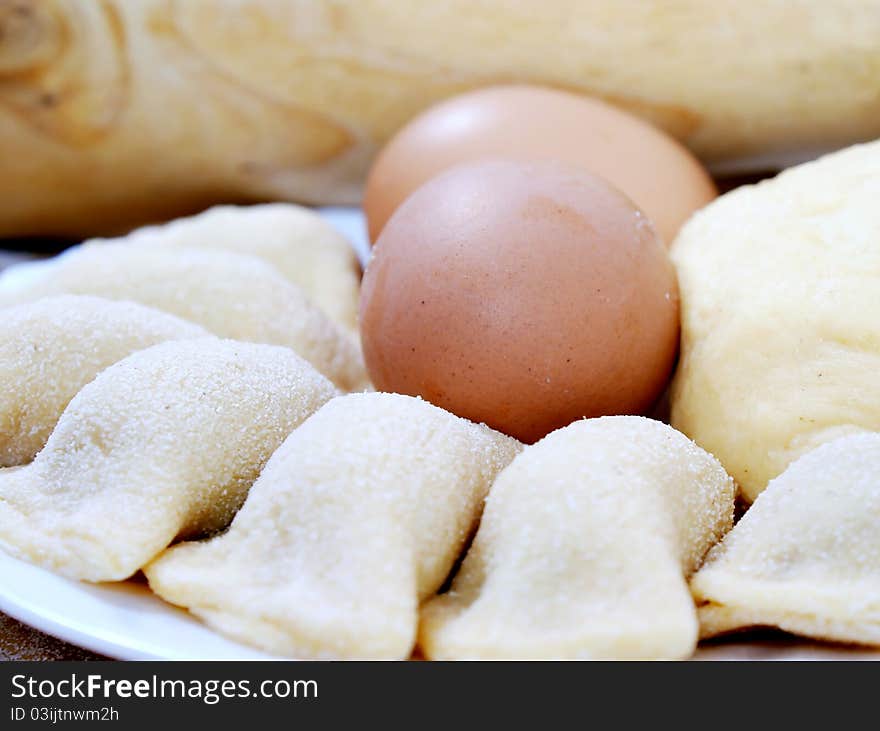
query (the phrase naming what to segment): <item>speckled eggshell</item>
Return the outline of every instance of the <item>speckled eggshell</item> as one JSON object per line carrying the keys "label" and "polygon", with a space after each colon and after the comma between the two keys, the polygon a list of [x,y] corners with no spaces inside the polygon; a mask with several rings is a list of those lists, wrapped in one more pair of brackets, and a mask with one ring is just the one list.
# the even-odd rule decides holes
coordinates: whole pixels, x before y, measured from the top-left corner
{"label": "speckled eggshell", "polygon": [[452,166],[491,157],[557,161],[578,165],[608,180],[632,199],[653,222],[659,234],[668,245],[691,214],[717,197],[715,185],[699,161],[680,143],[642,119],[595,98],[559,90],[527,85],[507,85],[486,88],[456,96],[432,107],[409,122],[385,146],[372,167],[365,187],[364,204],[371,241],[375,241],[390,216],[408,195],[425,182]]}
{"label": "speckled eggshell", "polygon": [[558,164],[492,160],[456,167],[428,182],[408,198],[389,221],[377,243],[363,282],[361,301],[361,331],[366,362],[376,389],[420,396],[452,412],[530,442],[581,417],[644,413],[664,390],[678,349],[678,291],[673,267],[651,224],[629,199],[603,181],[581,169]]}

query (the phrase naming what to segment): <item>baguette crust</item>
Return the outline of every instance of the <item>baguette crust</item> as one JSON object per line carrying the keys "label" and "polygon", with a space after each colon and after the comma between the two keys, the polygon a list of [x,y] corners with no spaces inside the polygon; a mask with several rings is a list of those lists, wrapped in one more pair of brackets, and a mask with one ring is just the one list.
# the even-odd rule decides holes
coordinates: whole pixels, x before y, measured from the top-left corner
{"label": "baguette crust", "polygon": [[91,235],[190,212],[217,201],[244,202],[267,198],[338,204],[357,203],[366,169],[379,146],[415,113],[443,97],[487,84],[520,80],[598,95],[655,122],[716,167],[748,167],[880,135],[880,45],[880,0],[768,0],[752,12],[735,0],[652,0],[622,3],[557,0],[540,5],[502,0],[452,0],[414,5],[403,0],[340,0],[318,4],[304,0],[127,0],[0,0],[0,152],[5,174],[0,181],[0,235]]}

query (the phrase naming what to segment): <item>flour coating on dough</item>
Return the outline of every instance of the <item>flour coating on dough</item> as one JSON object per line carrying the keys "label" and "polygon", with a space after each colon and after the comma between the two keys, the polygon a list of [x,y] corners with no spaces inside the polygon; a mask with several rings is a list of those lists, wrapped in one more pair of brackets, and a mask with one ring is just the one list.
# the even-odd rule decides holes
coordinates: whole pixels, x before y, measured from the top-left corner
{"label": "flour coating on dough", "polygon": [[419,642],[424,654],[431,659],[685,658],[696,649],[697,619],[686,581],[705,553],[732,524],[734,486],[716,460],[666,424],[639,417],[605,417],[575,422],[527,448],[499,475],[491,489],[478,533],[448,593],[439,596],[423,606]]}
{"label": "flour coating on dough", "polygon": [[133,352],[164,341],[204,337],[209,334],[197,325],[160,311],[130,302],[114,301],[93,297],[64,295],[4,309],[0,315],[0,468],[28,463],[44,445],[64,409],[77,392],[105,368]]}
{"label": "flour coating on dough", "polygon": [[287,203],[274,203],[248,206],[216,206],[198,215],[177,219],[165,224],[138,229],[121,239],[109,240],[137,245],[182,248],[202,248],[256,256],[275,266],[281,274],[301,289],[331,319],[348,331],[356,332],[360,277],[360,268],[352,245],[319,214],[308,208]]}
{"label": "flour coating on dough", "polygon": [[176,538],[196,537],[226,527],[266,461],[296,426],[337,392],[331,383],[291,350],[281,347],[205,338],[165,343],[137,352],[103,371],[69,403],[45,447],[30,465],[0,470],[0,546],[8,552],[70,577],[94,581],[120,580],[130,576]]}
{"label": "flour coating on dough", "polygon": [[484,426],[468,422],[422,400],[406,396],[379,393],[342,396],[328,403],[294,432],[270,460],[226,534],[210,540],[173,547],[144,569],[153,590],[168,601],[185,607],[222,633],[277,654],[293,657],[408,658],[415,642],[419,603],[439,589],[473,531],[491,481],[520,448],[519,443]]}
{"label": "flour coating on dough", "polygon": [[215,335],[245,341],[281,345],[292,348],[344,390],[360,390],[368,384],[359,347],[350,334],[341,330],[310,302],[300,288],[285,279],[275,268],[256,257],[219,251],[182,248],[128,246],[124,243],[104,244],[93,243],[74,247],[50,262],[27,285],[8,292],[0,292],[0,306],[21,303],[56,294],[89,294],[116,300],[132,300],[170,313],[199,324]]}
{"label": "flour coating on dough", "polygon": [[849,435],[824,445],[797,460],[769,484],[733,530],[711,553],[690,584],[695,597],[701,604],[699,612],[703,637],[756,626],[772,626],[818,639],[874,645],[880,645],[880,485],[880,434]]}

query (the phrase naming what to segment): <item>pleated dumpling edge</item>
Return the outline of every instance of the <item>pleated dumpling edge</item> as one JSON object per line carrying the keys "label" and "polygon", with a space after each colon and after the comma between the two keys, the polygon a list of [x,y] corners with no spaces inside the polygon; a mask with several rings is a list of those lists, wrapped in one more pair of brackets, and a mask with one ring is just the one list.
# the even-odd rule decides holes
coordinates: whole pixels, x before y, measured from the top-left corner
{"label": "pleated dumpling edge", "polygon": [[102,370],[132,353],[165,341],[207,337],[209,333],[197,325],[161,311],[131,302],[110,300],[82,295],[59,295],[4,309],[0,321],[0,468],[21,465],[31,461],[45,443],[70,400]]}
{"label": "pleated dumpling edge", "polygon": [[448,593],[438,596],[422,608],[419,645],[428,658],[685,658],[695,650],[698,632],[696,613],[686,582],[710,547],[732,526],[735,485],[717,460],[671,427],[643,417],[605,417],[577,422],[528,447],[498,476],[489,495],[478,533]]}
{"label": "pleated dumpling edge", "polygon": [[270,459],[228,531],[211,540],[174,546],[144,569],[152,588],[161,598],[186,608],[224,634],[278,655],[302,658],[371,658],[404,659],[410,656],[416,638],[419,603],[435,593],[444,582],[473,531],[492,480],[522,447],[516,440],[456,416],[419,398],[387,393],[350,394],[333,399],[296,429]]}
{"label": "pleated dumpling edge", "polygon": [[287,279],[272,265],[257,256],[198,248],[131,245],[120,239],[105,243],[89,242],[74,247],[46,262],[15,287],[0,286],[0,307],[26,303],[45,297],[63,294],[93,295],[112,300],[128,300],[161,310],[200,325],[215,336],[247,342],[279,345],[292,349],[343,390],[356,391],[370,387],[357,338],[334,322],[310,300],[302,289]]}
{"label": "pleated dumpling edge", "polygon": [[0,470],[0,544],[7,552],[67,576],[92,581],[123,580],[134,573],[175,539],[218,531],[228,524],[266,460],[298,424],[338,392],[331,383],[289,348],[209,338],[166,342],[137,352],[108,367],[74,397],[61,416],[45,447],[29,465]]}
{"label": "pleated dumpling edge", "polygon": [[792,463],[782,474],[772,480],[732,531],[710,553],[703,567],[692,579],[691,588],[698,603],[703,638],[758,626],[769,626],[818,639],[880,646],[880,433],[865,433],[846,436],[822,445]]}

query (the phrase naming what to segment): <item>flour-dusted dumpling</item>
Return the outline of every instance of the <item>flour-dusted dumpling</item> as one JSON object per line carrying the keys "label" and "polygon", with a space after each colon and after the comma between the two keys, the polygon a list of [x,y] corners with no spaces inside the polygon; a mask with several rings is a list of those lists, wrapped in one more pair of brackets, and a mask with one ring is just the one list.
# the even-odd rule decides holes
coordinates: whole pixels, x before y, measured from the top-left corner
{"label": "flour-dusted dumpling", "polygon": [[516,441],[415,398],[389,394],[355,394],[334,399],[301,425],[272,457],[227,533],[206,542],[183,544],[170,549],[144,570],[152,587],[162,598],[186,608],[225,634],[276,654],[300,657],[404,658],[410,656],[416,636],[418,604],[440,588],[475,526],[486,493],[496,473],[510,461],[520,446]]}
{"label": "flour-dusted dumpling", "polygon": [[825,444],[795,461],[769,485],[726,538],[710,552],[705,564],[691,581],[692,592],[701,605],[699,609],[702,636],[709,636],[753,626],[774,626],[813,638],[880,645],[880,450],[880,434],[856,434]]}
{"label": "flour-dusted dumpling", "polygon": [[429,658],[684,658],[694,651],[698,633],[696,613],[685,579],[732,523],[734,485],[716,460],[666,424],[639,417],[605,417],[579,421],[526,448],[497,478],[489,495],[478,533],[449,592],[427,603],[422,612],[419,644]]}
{"label": "flour-dusted dumpling", "polygon": [[164,341],[204,337],[209,334],[199,326],[160,311],[130,302],[112,301],[94,297],[65,295],[0,310],[0,468],[28,463],[44,445],[64,409],[77,392],[105,368],[133,352]]}
{"label": "flour-dusted dumpling", "polygon": [[196,537],[227,526],[265,462],[295,427],[336,393],[331,383],[288,348],[207,338],[159,344],[133,354],[103,371],[70,402],[44,448],[30,465],[0,470],[0,545],[8,552],[71,577],[94,581],[120,580],[130,576],[176,538]]}
{"label": "flour-dusted dumpling", "polygon": [[94,243],[75,247],[33,273],[18,286],[0,287],[0,306],[25,302],[55,294],[89,294],[117,300],[131,300],[163,310],[200,324],[215,335],[239,340],[287,346],[293,349],[344,390],[358,390],[368,383],[358,343],[310,302],[300,288],[286,280],[274,267],[256,257],[217,251],[181,248],[129,246],[125,243],[107,244]]}
{"label": "flour-dusted dumpling", "polygon": [[880,430],[880,285],[880,141],[846,150],[784,172],[775,179],[732,191],[695,215],[676,240],[671,251],[678,272],[682,310],[682,355],[672,392],[672,423],[720,459],[750,501],[793,460],[823,443],[852,432]]}
{"label": "flour-dusted dumpling", "polygon": [[195,216],[178,219],[166,224],[138,229],[124,238],[130,243],[149,245],[218,249],[257,256],[270,262],[288,279],[300,287],[311,300],[336,322],[351,331],[356,330],[359,294],[360,268],[353,247],[322,216],[308,208],[291,204],[277,203],[249,206],[217,206]]}

